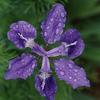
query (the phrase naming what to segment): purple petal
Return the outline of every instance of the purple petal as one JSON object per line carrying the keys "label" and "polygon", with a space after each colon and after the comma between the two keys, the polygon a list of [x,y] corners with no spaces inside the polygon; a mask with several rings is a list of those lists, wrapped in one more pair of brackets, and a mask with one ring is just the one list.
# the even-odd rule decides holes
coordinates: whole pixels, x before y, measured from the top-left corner
{"label": "purple petal", "polygon": [[[60,46],[56,47],[48,51],[47,51],[47,55],[49,57],[63,56],[68,54],[68,49],[66,50],[66,48],[64,47],[64,45],[60,45]],[[67,51],[67,52],[66,52]]]}
{"label": "purple petal", "polygon": [[53,96],[48,96],[50,97],[46,97],[46,100],[55,100],[55,97]]}
{"label": "purple petal", "polygon": [[32,48],[32,51],[37,54],[41,56],[46,56],[46,52],[43,47],[42,47],[37,44],[35,42]]}
{"label": "purple petal", "polygon": [[34,27],[30,24],[24,21],[19,21],[15,23],[13,23],[10,27],[10,31],[6,34],[8,35],[8,39],[14,43],[17,48],[21,48],[30,47],[34,42],[33,43],[35,36],[36,38],[36,31]]}
{"label": "purple petal", "polygon": [[45,18],[47,19],[43,21],[41,26],[42,30],[42,34],[44,38],[44,39],[47,43],[51,44],[59,40],[63,31],[65,20],[66,22],[66,13],[64,8],[63,5],[57,3],[57,4],[54,5],[48,14],[47,18]]}
{"label": "purple petal", "polygon": [[82,54],[83,51],[85,47],[85,45],[82,39],[78,39],[78,40],[70,44],[68,44],[64,42],[61,42],[63,43],[59,46],[55,48],[48,51],[47,52],[47,56],[50,57],[63,56],[67,56],[71,58],[73,58],[77,57]]}
{"label": "purple petal", "polygon": [[68,44],[72,43],[76,41],[80,38],[80,32],[78,30],[74,29],[69,29],[63,34],[62,35],[61,40],[62,42],[66,42]]}
{"label": "purple petal", "polygon": [[55,67],[56,73],[60,79],[61,80],[63,80],[67,83],[71,85],[74,89],[81,86],[85,86],[89,87],[90,85],[89,81],[86,77],[86,74],[83,68],[81,68],[74,63],[73,61],[64,59],[59,59],[61,60],[56,60],[55,63]]}
{"label": "purple petal", "polygon": [[25,79],[32,74],[34,69],[36,65],[36,61],[34,57],[32,55],[28,54],[24,54],[26,53],[22,54],[21,56],[14,59],[10,61],[8,70],[5,72],[5,78],[6,80],[13,79],[22,78],[20,79]]}
{"label": "purple petal", "polygon": [[68,55],[70,58],[74,58],[82,54],[83,51],[85,47],[85,45],[82,39],[78,39],[76,45],[70,46],[68,49]]}
{"label": "purple petal", "polygon": [[45,73],[40,73],[42,74],[37,75],[35,79],[35,86],[37,90],[42,96],[46,96],[46,99],[49,100],[54,100],[54,96],[56,92],[57,89],[55,81],[53,77],[49,74]]}
{"label": "purple petal", "polygon": [[40,72],[48,72],[46,73],[51,72],[50,68],[50,64],[49,60],[47,56],[43,56],[42,66]]}

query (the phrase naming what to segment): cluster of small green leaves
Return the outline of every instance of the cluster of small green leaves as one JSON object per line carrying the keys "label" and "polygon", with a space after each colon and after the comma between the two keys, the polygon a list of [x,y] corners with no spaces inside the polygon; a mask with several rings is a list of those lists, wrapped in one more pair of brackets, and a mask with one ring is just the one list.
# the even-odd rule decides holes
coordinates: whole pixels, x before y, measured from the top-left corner
{"label": "cluster of small green leaves", "polygon": [[[89,76],[90,77],[91,77],[91,73],[94,68],[95,67],[99,65],[100,59],[100,48],[99,50],[100,44],[100,1],[98,0],[0,0],[0,100],[44,100],[44,98],[38,95],[40,94],[35,90],[34,85],[34,75],[26,80],[27,81],[21,80],[17,80],[5,81],[3,78],[4,72],[8,65],[9,60],[13,58],[23,52],[23,50],[19,51],[21,50],[16,49],[14,45],[7,39],[7,31],[9,30],[9,26],[10,24],[19,20],[25,20],[29,22],[34,25],[37,29],[38,33],[37,40],[41,44],[45,42],[41,39],[40,32],[40,24],[41,22],[45,17],[48,11],[53,4],[59,2],[63,4],[68,12],[68,19],[70,24],[66,25],[66,29],[68,27],[76,27],[81,32],[82,38],[84,38],[86,44],[86,48],[83,55],[81,57],[80,56],[78,61],[85,66],[87,66],[85,68]],[[59,81],[57,78],[58,92],[57,90],[56,100],[82,100],[82,98],[86,100],[93,100],[92,98],[84,95],[79,92],[82,90],[84,89],[78,89],[77,91],[73,91],[70,87],[71,86],[64,84],[66,83]],[[37,73],[37,72],[38,71],[34,72]]]}

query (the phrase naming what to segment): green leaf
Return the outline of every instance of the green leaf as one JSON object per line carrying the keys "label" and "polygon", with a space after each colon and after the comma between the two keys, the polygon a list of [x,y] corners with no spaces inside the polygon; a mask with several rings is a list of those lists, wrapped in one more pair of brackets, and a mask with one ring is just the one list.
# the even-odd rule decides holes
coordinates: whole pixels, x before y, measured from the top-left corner
{"label": "green leaf", "polygon": [[69,11],[70,16],[72,19],[79,18],[85,18],[90,16],[95,15],[100,13],[100,5],[97,0],[73,0],[75,1],[71,0],[70,0],[68,5],[69,9],[68,11]]}
{"label": "green leaf", "polygon": [[85,50],[83,55],[82,56],[87,59],[98,62],[100,62],[100,48],[94,47],[90,45],[87,45],[86,49]]}
{"label": "green leaf", "polygon": [[83,37],[86,38],[94,34],[95,35],[100,38],[100,19],[93,19],[89,20],[87,22],[87,20],[81,23],[80,23],[79,27],[80,25],[80,29]]}
{"label": "green leaf", "polygon": [[74,92],[73,95],[74,99],[72,100],[96,100],[94,98],[85,94],[83,94],[79,92]]}

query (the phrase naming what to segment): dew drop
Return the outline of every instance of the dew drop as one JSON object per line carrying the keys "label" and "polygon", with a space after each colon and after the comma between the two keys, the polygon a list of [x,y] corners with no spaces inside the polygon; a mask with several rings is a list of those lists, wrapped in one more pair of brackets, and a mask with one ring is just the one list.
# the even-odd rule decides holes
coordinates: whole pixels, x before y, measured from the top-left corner
{"label": "dew drop", "polygon": [[16,25],[16,28],[18,28],[18,25]]}
{"label": "dew drop", "polygon": [[78,81],[76,80],[78,79],[74,79],[74,82]]}
{"label": "dew drop", "polygon": [[59,33],[59,29],[56,29],[56,34],[58,34]]}
{"label": "dew drop", "polygon": [[44,32],[44,36],[47,36],[47,32]]}
{"label": "dew drop", "polygon": [[64,75],[64,72],[62,71],[59,72],[61,73],[59,74]]}
{"label": "dew drop", "polygon": [[53,21],[53,18],[51,18],[50,21]]}
{"label": "dew drop", "polygon": [[76,69],[73,70],[76,72],[78,72],[78,70]]}
{"label": "dew drop", "polygon": [[64,17],[65,16],[64,13],[61,13],[61,16]]}
{"label": "dew drop", "polygon": [[72,66],[73,65],[69,64],[69,68],[72,68]]}
{"label": "dew drop", "polygon": [[60,23],[58,24],[59,28],[62,24]]}
{"label": "dew drop", "polygon": [[70,79],[72,79],[71,75],[69,78]]}
{"label": "dew drop", "polygon": [[46,28],[49,29],[49,26]]}

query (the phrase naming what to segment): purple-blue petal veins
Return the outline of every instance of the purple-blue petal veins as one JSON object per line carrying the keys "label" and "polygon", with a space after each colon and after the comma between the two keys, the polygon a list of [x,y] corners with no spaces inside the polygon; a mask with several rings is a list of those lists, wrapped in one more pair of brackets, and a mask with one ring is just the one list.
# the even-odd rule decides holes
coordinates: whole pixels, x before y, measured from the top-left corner
{"label": "purple-blue petal veins", "polygon": [[80,36],[80,32],[78,30],[74,29],[70,29],[68,30],[62,35],[61,39],[62,45],[66,46],[65,47],[65,51],[63,49],[62,53],[63,51],[66,53],[64,54],[71,58],[73,58],[77,57],[82,54],[83,51],[85,47],[85,45],[83,41]]}
{"label": "purple-blue petal veins", "polygon": [[32,45],[32,51],[37,54],[41,56],[46,56],[46,52],[43,47],[37,44],[37,43],[34,43],[33,47]]}
{"label": "purple-blue petal veins", "polygon": [[66,12],[63,5],[62,5],[58,3],[54,5],[48,14],[46,20],[43,21],[41,26],[42,30],[42,34],[44,38],[45,41],[50,44],[54,43],[59,40],[60,40],[61,35],[63,31],[63,27],[64,29],[65,24],[64,24],[66,20]]}
{"label": "purple-blue petal veins", "polygon": [[56,73],[61,81],[62,80],[63,80],[67,83],[71,85],[74,89],[80,87],[81,86],[85,86],[89,87],[90,85],[89,81],[86,77],[86,74],[83,68],[81,68],[73,62],[74,61],[63,59],[59,59],[61,60],[56,60],[55,63],[55,69]]}
{"label": "purple-blue petal veins", "polygon": [[68,49],[66,50],[64,45],[60,45],[60,46],[54,48],[48,51],[47,50],[47,55],[48,57],[52,57],[61,56],[62,55],[63,56],[68,54]]}
{"label": "purple-blue petal veins", "polygon": [[30,24],[25,21],[19,21],[15,23],[13,23],[10,27],[10,29],[8,33],[7,32],[8,38],[8,39],[14,43],[17,48],[21,48],[30,47],[34,44],[34,39],[36,36],[36,31],[34,27]]}
{"label": "purple-blue petal veins", "polygon": [[68,51],[68,55],[70,58],[74,58],[77,57],[83,53],[85,46],[84,41],[82,39],[78,39],[76,45],[69,46]]}
{"label": "purple-blue petal veins", "polygon": [[42,65],[41,70],[40,68],[40,72],[44,72],[48,73],[51,72],[49,59],[48,58],[47,56],[43,56]]}
{"label": "purple-blue petal veins", "polygon": [[41,73],[35,77],[35,86],[37,90],[41,95],[46,97],[46,100],[54,100],[55,92],[56,94],[57,88],[56,83],[53,77],[49,74],[44,72],[45,73]]}
{"label": "purple-blue petal veins", "polygon": [[31,54],[27,54],[23,53],[20,57],[15,57],[17,58],[13,59],[9,62],[9,66],[7,71],[6,71],[4,76],[6,80],[13,79],[22,78],[20,79],[25,79],[32,74],[36,65],[36,63],[35,56],[34,58]]}

